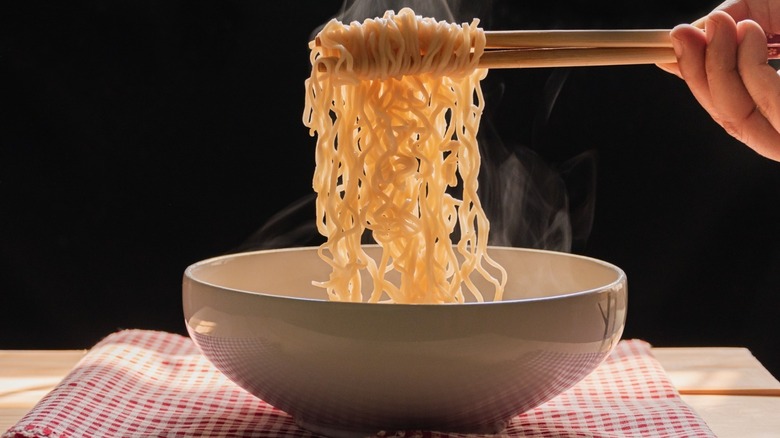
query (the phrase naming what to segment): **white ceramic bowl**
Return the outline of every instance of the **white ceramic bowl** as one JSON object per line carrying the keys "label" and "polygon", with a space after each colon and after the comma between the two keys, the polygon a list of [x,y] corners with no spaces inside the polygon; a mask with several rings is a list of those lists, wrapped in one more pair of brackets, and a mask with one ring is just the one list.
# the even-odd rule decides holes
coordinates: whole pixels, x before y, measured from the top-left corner
{"label": "white ceramic bowl", "polygon": [[511,248],[492,248],[490,253],[509,273],[504,301],[496,302],[435,305],[344,303],[328,301],[323,290],[311,284],[312,280],[327,278],[328,266],[318,258],[315,247],[232,254],[203,261],[186,268],[183,281],[183,305],[187,330],[204,355],[231,380],[251,393],[291,415],[304,428],[331,436],[346,436],[397,430],[434,430],[451,432],[498,433],[513,416],[540,405],[576,384],[598,366],[621,338],[626,315],[626,275],[618,267],[590,258],[561,253]]}

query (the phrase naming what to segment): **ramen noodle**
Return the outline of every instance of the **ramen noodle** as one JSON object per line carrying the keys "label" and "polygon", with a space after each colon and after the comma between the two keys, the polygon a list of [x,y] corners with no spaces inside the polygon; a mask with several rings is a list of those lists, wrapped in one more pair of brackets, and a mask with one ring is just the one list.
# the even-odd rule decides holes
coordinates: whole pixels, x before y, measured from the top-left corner
{"label": "ramen noodle", "polygon": [[[319,249],[319,256],[333,268],[328,279],[314,283],[326,289],[330,300],[407,303],[463,303],[469,293],[477,302],[486,300],[474,281],[477,275],[489,281],[493,300],[500,300],[506,280],[505,270],[487,255],[489,224],[476,193],[480,159],[476,137],[484,104],[480,83],[488,71],[476,67],[486,41],[477,21],[460,25],[419,17],[407,8],[395,13],[389,10],[383,17],[345,25],[332,19],[310,44],[312,71],[307,83],[304,122],[316,140],[314,183],[318,231],[328,239]],[[361,243],[368,232],[381,249],[379,257],[369,257]],[[459,199],[450,194],[455,189],[461,194]],[[456,243],[451,238],[457,230],[459,237]]]}

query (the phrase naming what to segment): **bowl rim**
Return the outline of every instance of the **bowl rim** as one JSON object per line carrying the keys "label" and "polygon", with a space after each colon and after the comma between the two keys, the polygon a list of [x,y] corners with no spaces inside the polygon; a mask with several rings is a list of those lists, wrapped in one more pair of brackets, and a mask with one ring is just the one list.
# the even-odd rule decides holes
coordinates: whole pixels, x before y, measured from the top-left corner
{"label": "bowl rim", "polygon": [[[618,276],[613,281],[593,288],[558,294],[550,296],[500,300],[471,301],[460,303],[395,303],[381,302],[377,303],[328,300],[326,296],[321,299],[289,296],[229,287],[200,279],[194,277],[193,272],[201,266],[218,263],[225,260],[241,257],[249,257],[259,254],[265,254],[281,252],[293,252],[309,250],[317,250],[319,246],[285,247],[228,253],[203,259],[191,264],[184,269],[183,279],[202,285],[226,291],[249,295],[253,295],[284,300],[317,303],[328,303],[332,305],[362,306],[371,306],[406,307],[410,306],[421,307],[433,307],[438,308],[454,306],[460,307],[465,306],[481,306],[505,305],[513,303],[526,303],[556,300],[583,295],[623,288],[627,280],[625,272],[621,268],[614,264],[594,257],[559,251],[529,248],[489,245],[488,250],[495,249],[544,254],[549,254],[582,260],[600,265],[616,272]],[[365,244],[364,247],[378,247],[378,244]]]}

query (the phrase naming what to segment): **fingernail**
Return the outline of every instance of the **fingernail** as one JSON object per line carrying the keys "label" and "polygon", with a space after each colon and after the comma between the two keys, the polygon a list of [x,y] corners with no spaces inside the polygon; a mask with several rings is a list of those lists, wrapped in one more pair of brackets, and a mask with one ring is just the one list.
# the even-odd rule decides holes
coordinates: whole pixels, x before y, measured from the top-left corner
{"label": "fingernail", "polygon": [[705,32],[706,42],[709,44],[712,40],[716,32],[717,24],[716,20],[709,17],[705,22]]}
{"label": "fingernail", "polygon": [[671,40],[674,52],[676,57],[679,58],[682,56],[683,50],[683,44],[681,40],[675,37],[672,37]]}

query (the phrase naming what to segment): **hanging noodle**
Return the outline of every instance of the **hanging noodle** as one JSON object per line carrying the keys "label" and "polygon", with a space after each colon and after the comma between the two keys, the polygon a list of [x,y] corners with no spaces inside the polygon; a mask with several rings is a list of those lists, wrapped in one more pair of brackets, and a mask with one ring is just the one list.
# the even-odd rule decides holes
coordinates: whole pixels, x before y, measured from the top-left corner
{"label": "hanging noodle", "polygon": [[[306,83],[304,122],[317,137],[313,187],[317,195],[317,228],[328,240],[319,249],[319,256],[333,268],[328,280],[314,283],[326,288],[330,300],[408,303],[457,303],[465,301],[463,286],[478,302],[485,299],[470,277],[475,271],[494,286],[493,300],[500,300],[506,280],[505,270],[487,255],[488,222],[476,194],[480,158],[476,137],[484,104],[480,83],[488,71],[476,67],[486,42],[478,21],[459,25],[418,17],[408,7],[395,14],[389,10],[383,17],[345,25],[333,19],[310,44],[312,72]],[[367,230],[382,249],[376,260],[367,255],[360,241]],[[374,284],[364,298],[360,272],[367,271]],[[462,184],[462,200],[448,194],[448,187],[456,187]],[[455,246],[450,237],[458,226],[461,237]],[[395,270],[400,280],[392,283],[386,275]],[[498,277],[491,275],[485,263]]]}

